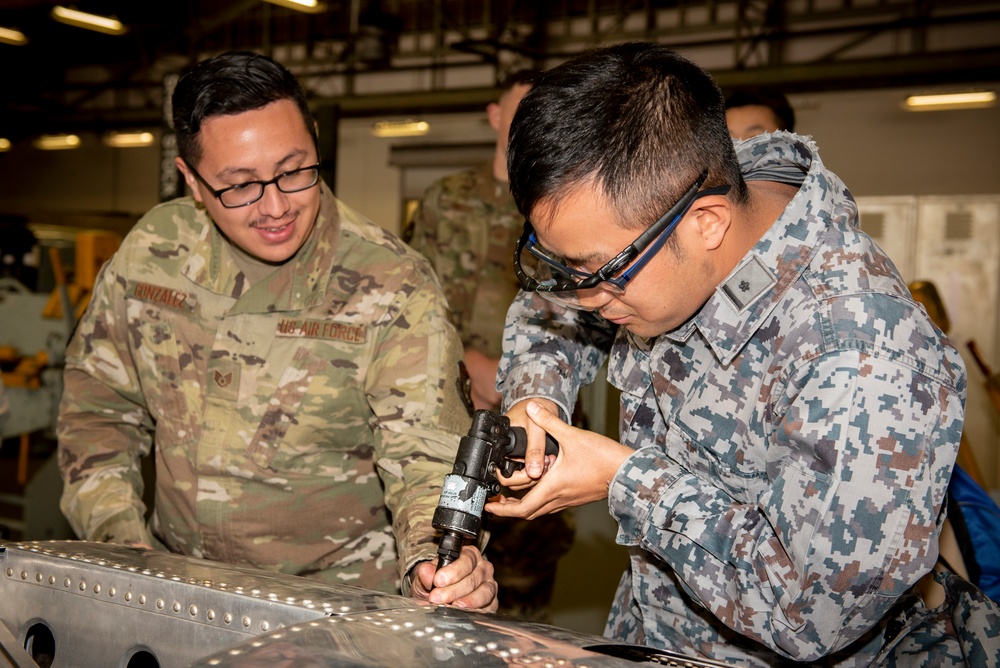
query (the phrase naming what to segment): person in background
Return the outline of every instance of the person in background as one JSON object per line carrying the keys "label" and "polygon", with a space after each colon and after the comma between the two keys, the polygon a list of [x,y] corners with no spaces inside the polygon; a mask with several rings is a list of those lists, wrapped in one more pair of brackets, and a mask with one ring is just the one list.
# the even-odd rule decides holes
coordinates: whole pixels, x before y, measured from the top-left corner
{"label": "person in background", "polygon": [[497,410],[500,404],[500,396],[496,388],[496,375],[501,353],[501,337],[506,311],[519,289],[510,259],[524,220],[510,197],[506,163],[506,148],[510,122],[520,100],[529,89],[538,72],[534,70],[516,70],[501,81],[498,100],[487,105],[486,117],[496,136],[493,157],[475,168],[452,174],[438,180],[426,190],[415,210],[404,238],[411,246],[429,259],[444,289],[455,326],[461,337],[470,378],[473,402],[476,409]]}
{"label": "person in background", "polygon": [[0,378],[0,438],[2,438],[4,429],[10,410],[9,399],[1,376]]}
{"label": "person in background", "polygon": [[[461,344],[447,318],[447,306],[427,262],[399,240],[334,198],[319,176],[318,142],[304,91],[290,72],[267,56],[232,51],[203,61],[182,75],[171,98],[180,169],[192,194],[154,207],[135,226],[116,254],[103,268],[92,299],[67,350],[65,390],[58,417],[59,463],[65,484],[61,507],[77,534],[83,539],[121,543],[412,596],[424,600],[492,611],[496,605],[492,567],[474,546],[465,546],[459,559],[435,573],[436,547],[432,518],[445,476],[451,471],[459,440],[472,423],[460,385]],[[155,503],[147,525],[139,458],[155,455]]]}
{"label": "person in background", "polygon": [[795,113],[786,96],[779,91],[765,87],[752,87],[732,91],[726,99],[726,121],[731,137],[739,139],[748,139],[763,133],[781,130],[795,132]]}
{"label": "person in background", "polygon": [[[539,73],[528,69],[512,72],[501,82],[498,100],[486,106],[487,120],[496,134],[493,158],[477,167],[441,178],[427,189],[413,215],[409,243],[430,260],[447,296],[453,321],[462,340],[475,409],[500,410],[500,396],[496,388],[497,369],[502,349],[501,341],[506,313],[520,288],[510,258],[524,222],[509,192],[506,149],[510,123],[519,102]],[[534,621],[551,622],[550,608],[558,560],[570,549],[574,535],[573,512],[551,515],[536,523],[486,516],[491,538],[487,555],[493,564],[499,588],[499,611],[505,614]]]}
{"label": "person in background", "polygon": [[[925,605],[914,588],[935,567],[947,487],[961,436],[967,379],[960,354],[915,301],[889,259],[857,226],[857,205],[844,183],[825,166],[810,140],[783,132],[734,143],[728,132],[722,92],[706,71],[660,44],[628,43],[590,51],[542,74],[520,104],[511,126],[508,159],[512,196],[527,220],[514,258],[523,289],[508,315],[499,374],[506,415],[529,431],[525,469],[500,482],[526,494],[489,501],[487,512],[530,519],[606,498],[630,557],[604,631],[614,638],[747,666],[775,666],[801,662],[860,667],[916,655],[913,665],[948,665],[962,660],[954,597],[935,609]],[[607,357],[609,382],[621,390],[620,443],[565,423],[580,387],[592,381]],[[543,457],[545,432],[560,442],[558,456]]]}

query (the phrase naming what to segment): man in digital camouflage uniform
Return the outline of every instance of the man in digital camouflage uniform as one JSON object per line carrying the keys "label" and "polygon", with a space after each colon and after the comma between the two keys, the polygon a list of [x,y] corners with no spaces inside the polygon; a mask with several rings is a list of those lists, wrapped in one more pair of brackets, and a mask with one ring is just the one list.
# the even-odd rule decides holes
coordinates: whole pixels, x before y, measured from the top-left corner
{"label": "man in digital camouflage uniform", "polygon": [[[501,397],[496,389],[496,375],[502,349],[501,342],[506,312],[520,289],[510,260],[524,221],[510,196],[506,167],[507,134],[513,114],[538,72],[520,69],[504,79],[498,101],[487,106],[487,119],[497,135],[493,159],[477,167],[441,178],[426,191],[413,216],[409,243],[432,262],[448,300],[454,323],[462,340],[475,408],[498,411]],[[549,606],[553,592],[557,563],[572,544],[574,531],[572,511],[549,516],[533,524],[516,519],[485,517],[491,535],[487,555],[493,564],[499,588],[499,611],[505,614],[534,621],[551,622]]]}
{"label": "man in digital camouflage uniform", "polygon": [[[314,127],[302,87],[288,71],[270,59],[247,53],[228,53],[202,62],[179,78],[172,101],[180,168],[193,195],[159,205],[143,216],[101,273],[92,300],[67,351],[65,392],[58,421],[59,461],[65,484],[62,507],[79,537],[166,549],[173,552],[391,592],[478,609],[496,609],[492,568],[475,547],[466,547],[458,560],[435,574],[436,549],[432,515],[470,417],[460,391],[460,342],[447,319],[446,304],[426,261],[388,233],[336,200],[318,175],[319,159]],[[139,458],[155,453],[156,491],[150,527],[145,520]]]}
{"label": "man in digital camouflage uniform", "polygon": [[[914,588],[935,566],[946,491],[962,432],[966,376],[959,354],[910,294],[890,260],[857,226],[857,206],[843,182],[823,165],[811,140],[781,131],[734,145],[728,134],[721,91],[705,71],[660,45],[637,43],[597,49],[542,74],[514,116],[509,145],[510,190],[528,221],[517,254],[523,290],[508,316],[500,373],[507,414],[530,431],[526,468],[504,482],[528,494],[487,504],[487,511],[526,519],[605,498],[631,556],[607,622],[606,635],[744,666],[810,665],[962,665],[999,665],[1000,616],[971,584],[945,574],[941,605],[926,606]],[[579,387],[593,380],[607,354],[610,382],[621,390],[621,443],[565,424]],[[558,458],[542,457],[543,431],[560,442]]]}

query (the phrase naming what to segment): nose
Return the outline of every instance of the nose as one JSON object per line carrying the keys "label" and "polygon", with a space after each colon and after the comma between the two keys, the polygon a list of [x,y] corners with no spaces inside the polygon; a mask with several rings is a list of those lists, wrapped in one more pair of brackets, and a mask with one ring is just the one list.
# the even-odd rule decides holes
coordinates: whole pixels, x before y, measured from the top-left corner
{"label": "nose", "polygon": [[289,197],[280,190],[275,183],[269,183],[264,187],[264,191],[260,199],[257,203],[258,209],[260,213],[269,217],[277,219],[281,218],[288,213],[291,207]]}

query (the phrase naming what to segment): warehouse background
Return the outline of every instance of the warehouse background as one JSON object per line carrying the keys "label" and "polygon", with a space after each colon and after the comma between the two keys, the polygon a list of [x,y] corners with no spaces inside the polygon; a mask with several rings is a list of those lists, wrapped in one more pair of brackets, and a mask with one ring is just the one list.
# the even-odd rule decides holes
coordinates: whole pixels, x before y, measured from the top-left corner
{"label": "warehouse background", "polygon": [[[798,132],[813,136],[826,163],[844,179],[861,204],[863,224],[892,256],[907,280],[933,280],[947,309],[951,335],[966,357],[970,380],[967,437],[986,487],[1000,488],[1000,420],[968,342],[1000,368],[997,314],[1000,288],[1000,106],[915,112],[901,106],[908,94],[1000,90],[1000,3],[969,0],[632,1],[619,0],[493,1],[434,0],[330,1],[307,13],[261,0],[126,1],[80,0],[75,8],[120,19],[127,32],[109,36],[53,21],[54,1],[0,0],[0,28],[19,31],[26,44],[0,43],[0,234],[27,226],[39,241],[30,258],[15,258],[34,281],[30,294],[4,283],[0,305],[0,348],[8,348],[4,379],[20,364],[10,396],[20,418],[4,426],[0,515],[24,537],[54,537],[65,529],[54,506],[58,483],[46,445],[58,390],[58,358],[72,322],[60,293],[85,290],[86,278],[105,256],[108,236],[123,235],[149,206],[180,193],[165,116],[171,85],[184,65],[226,49],[248,49],[270,54],[298,74],[309,93],[319,127],[327,180],[340,198],[386,228],[398,232],[412,203],[434,179],[491,156],[493,136],[483,113],[504,74],[519,67],[550,67],[591,46],[631,40],[665,42],[711,71],[724,89],[763,83],[786,91],[795,109]],[[557,581],[556,622],[572,628],[599,633],[624,559],[603,503],[582,509],[577,544],[564,561]],[[597,387],[585,397],[593,428],[614,434],[615,399]],[[427,134],[407,137],[373,137],[375,122],[427,121]],[[107,145],[109,133],[149,132],[148,146],[116,149]],[[73,150],[40,150],[41,135],[77,135]]]}

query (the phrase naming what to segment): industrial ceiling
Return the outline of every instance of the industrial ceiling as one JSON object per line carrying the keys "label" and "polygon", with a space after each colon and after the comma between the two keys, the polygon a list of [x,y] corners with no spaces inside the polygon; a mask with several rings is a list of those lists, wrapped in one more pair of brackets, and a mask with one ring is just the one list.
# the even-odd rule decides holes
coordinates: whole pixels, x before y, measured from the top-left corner
{"label": "industrial ceiling", "polygon": [[[547,67],[593,45],[630,40],[652,40],[670,45],[712,71],[723,87],[769,83],[790,92],[900,86],[962,85],[1000,79],[1000,3],[977,0],[630,0],[328,0],[320,13],[304,13],[259,0],[78,0],[71,6],[84,11],[117,17],[127,28],[125,35],[107,35],[57,23],[50,15],[57,0],[0,0],[0,27],[17,29],[29,39],[25,46],[0,45],[1,82],[0,133],[12,137],[40,132],[89,130],[158,124],[163,115],[164,78],[206,55],[236,48],[271,54],[301,76],[315,103],[335,105],[340,116],[481,109],[506,69],[524,66]],[[428,76],[400,78],[396,89],[364,93],[363,79],[395,72],[423,72]],[[477,83],[449,75],[460,71],[489,73]]]}

